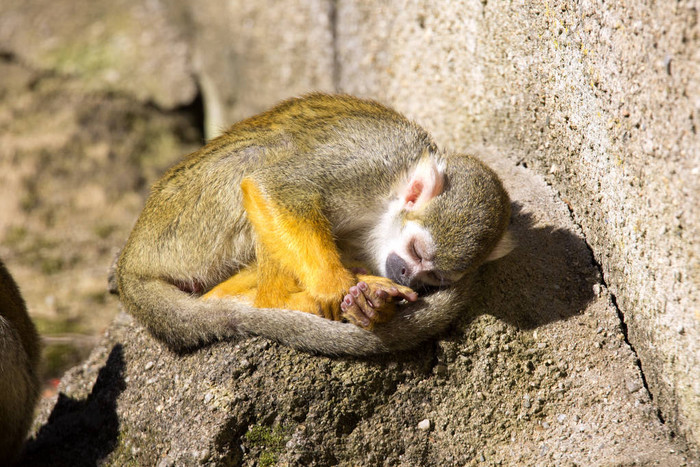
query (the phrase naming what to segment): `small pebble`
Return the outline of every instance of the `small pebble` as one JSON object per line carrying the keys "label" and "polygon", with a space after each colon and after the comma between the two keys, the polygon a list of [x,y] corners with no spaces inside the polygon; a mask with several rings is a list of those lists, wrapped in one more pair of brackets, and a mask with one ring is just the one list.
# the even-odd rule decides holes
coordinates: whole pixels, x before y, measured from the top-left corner
{"label": "small pebble", "polygon": [[443,364],[437,364],[434,369],[436,375],[440,377],[444,377],[447,376],[447,366]]}
{"label": "small pebble", "polygon": [[154,362],[152,361],[148,361],[150,362],[147,362],[144,368],[146,369],[144,370],[149,370],[154,367]]}
{"label": "small pebble", "polygon": [[642,386],[641,382],[634,380],[636,381],[628,381],[626,385],[627,390],[631,393],[634,393],[640,390]]}
{"label": "small pebble", "polygon": [[427,419],[425,419],[418,423],[417,428],[422,431],[426,431],[430,430],[432,424],[430,420],[426,418]]}
{"label": "small pebble", "polygon": [[557,421],[560,423],[564,423],[564,422],[566,419],[566,415],[564,414],[559,414],[557,417]]}
{"label": "small pebble", "polygon": [[197,461],[198,459],[201,463],[209,459],[210,457],[210,452],[208,448],[206,448],[198,452]]}

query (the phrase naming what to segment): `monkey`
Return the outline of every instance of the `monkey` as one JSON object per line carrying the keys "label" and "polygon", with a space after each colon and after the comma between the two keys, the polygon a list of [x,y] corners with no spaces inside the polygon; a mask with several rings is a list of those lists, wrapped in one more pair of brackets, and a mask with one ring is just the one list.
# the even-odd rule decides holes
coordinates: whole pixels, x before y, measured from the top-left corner
{"label": "monkey", "polygon": [[18,287],[2,261],[0,261],[0,465],[10,465],[17,460],[32,421],[40,387],[38,374],[40,357],[40,342],[38,333],[27,312],[26,306]]}
{"label": "monkey", "polygon": [[316,93],[284,101],[266,112],[241,121],[167,171],[153,187],[115,266],[114,282],[124,308],[172,350],[182,351],[240,335],[261,335],[302,350],[329,355],[370,355],[409,348],[445,329],[468,302],[467,282],[481,264],[505,255],[511,250],[509,228],[510,200],[498,176],[474,156],[440,151],[426,130],[395,111],[376,102],[349,96]]}

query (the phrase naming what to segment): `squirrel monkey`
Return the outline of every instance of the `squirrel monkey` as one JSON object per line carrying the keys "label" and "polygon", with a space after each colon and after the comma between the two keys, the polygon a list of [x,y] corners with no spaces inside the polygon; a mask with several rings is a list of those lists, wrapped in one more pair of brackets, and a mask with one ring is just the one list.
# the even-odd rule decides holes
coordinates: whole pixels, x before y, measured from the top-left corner
{"label": "squirrel monkey", "polygon": [[25,437],[33,419],[35,405],[39,395],[38,369],[40,356],[40,341],[35,327],[27,313],[26,307],[18,288],[4,264],[0,260],[0,465],[11,465],[20,453]]}
{"label": "squirrel monkey", "polygon": [[[342,95],[313,94],[306,97],[288,100],[261,114],[242,121],[169,170],[155,186],[117,262],[115,280],[122,301],[128,311],[173,349],[185,349],[240,334],[255,334],[272,338],[297,348],[329,354],[364,355],[410,347],[445,328],[467,299],[457,286],[419,298],[414,289],[454,285],[485,261],[510,252],[507,230],[510,214],[510,201],[496,174],[472,156],[441,153],[424,130],[394,111],[375,102]],[[391,319],[401,300],[400,315]]]}

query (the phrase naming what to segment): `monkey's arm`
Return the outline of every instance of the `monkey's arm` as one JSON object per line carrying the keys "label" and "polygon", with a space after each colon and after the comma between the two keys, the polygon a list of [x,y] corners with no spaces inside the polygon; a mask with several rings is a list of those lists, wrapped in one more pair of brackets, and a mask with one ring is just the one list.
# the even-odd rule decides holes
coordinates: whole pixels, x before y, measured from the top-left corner
{"label": "monkey's arm", "polygon": [[235,296],[248,300],[254,297],[253,304],[260,308],[285,308],[318,314],[329,319],[340,320],[341,314],[355,324],[371,330],[376,322],[389,321],[395,310],[395,301],[404,298],[414,302],[418,297],[410,288],[401,286],[386,278],[363,274],[359,279],[343,265],[327,219],[322,215],[319,201],[312,196],[308,199],[302,216],[279,205],[251,178],[242,180],[243,205],[256,234],[256,250],[257,264],[236,274],[207,293],[204,298]]}
{"label": "monkey's arm", "polygon": [[[327,318],[336,320],[340,319],[340,304],[343,297],[357,281],[354,276],[341,262],[340,255],[334,242],[328,220],[322,215],[319,198],[307,194],[306,202],[302,213],[295,212],[277,203],[271,194],[265,192],[260,183],[249,177],[242,181],[243,205],[256,236],[256,290],[253,304],[260,308],[287,308],[319,314]],[[210,291],[205,298],[240,295],[245,286],[247,272],[243,271]]]}

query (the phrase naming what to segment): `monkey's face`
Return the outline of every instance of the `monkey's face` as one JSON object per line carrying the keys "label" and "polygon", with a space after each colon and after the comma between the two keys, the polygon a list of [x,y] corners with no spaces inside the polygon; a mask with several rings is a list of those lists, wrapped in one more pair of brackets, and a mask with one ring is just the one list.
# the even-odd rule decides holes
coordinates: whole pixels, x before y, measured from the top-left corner
{"label": "monkey's face", "polygon": [[[388,205],[372,233],[371,248],[376,269],[382,275],[401,285],[417,288],[424,286],[445,286],[453,283],[462,277],[463,273],[439,268],[441,254],[432,234],[426,226],[424,214],[428,208],[442,193],[445,187],[444,162],[433,156],[426,155],[411,171],[404,182],[399,185],[393,199]],[[451,222],[448,218],[442,222]]]}
{"label": "monkey's face", "polygon": [[437,249],[430,232],[417,221],[407,221],[394,238],[389,239],[388,252],[384,261],[382,274],[399,284],[415,288],[423,286],[447,286],[460,279],[463,273],[459,272],[439,270],[435,265],[435,260]]}

